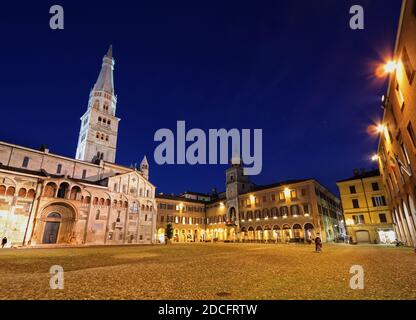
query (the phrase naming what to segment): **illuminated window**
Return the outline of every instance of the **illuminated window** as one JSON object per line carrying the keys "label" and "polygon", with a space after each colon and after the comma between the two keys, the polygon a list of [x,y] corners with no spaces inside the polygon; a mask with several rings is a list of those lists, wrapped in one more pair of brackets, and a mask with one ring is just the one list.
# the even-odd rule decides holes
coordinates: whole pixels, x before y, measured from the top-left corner
{"label": "illuminated window", "polygon": [[296,199],[297,198],[297,194],[296,190],[292,190],[291,193],[291,197],[292,199]]}
{"label": "illuminated window", "polygon": [[353,215],[354,224],[358,225],[359,224],[363,224],[365,223],[364,216],[365,215]]}
{"label": "illuminated window", "polygon": [[411,139],[413,145],[416,149],[416,136],[413,128],[411,123],[409,122],[408,126],[407,127],[407,131]]}
{"label": "illuminated window", "polygon": [[403,93],[402,92],[398,83],[396,85],[396,93],[398,100],[400,108],[401,109],[405,108],[404,107],[405,102]]}
{"label": "illuminated window", "polygon": [[282,200],[280,201],[285,200],[285,194],[282,190],[279,194],[279,200]]}
{"label": "illuminated window", "polygon": [[372,197],[372,202],[374,207],[386,206],[387,204],[384,196],[378,196],[376,197]]}
{"label": "illuminated window", "polygon": [[403,48],[402,57],[402,61],[409,83],[412,84],[414,78],[415,72],[415,71],[412,66],[409,56],[407,52],[406,47]]}
{"label": "illuminated window", "polygon": [[406,164],[406,165],[410,165],[410,159],[406,148],[404,144],[405,143],[401,143],[401,145],[402,153],[403,153]]}

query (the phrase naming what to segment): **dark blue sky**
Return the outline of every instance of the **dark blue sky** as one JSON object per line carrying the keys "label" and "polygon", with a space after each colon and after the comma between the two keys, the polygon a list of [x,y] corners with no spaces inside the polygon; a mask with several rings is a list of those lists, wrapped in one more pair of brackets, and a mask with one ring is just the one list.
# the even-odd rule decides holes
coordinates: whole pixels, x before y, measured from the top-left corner
{"label": "dark blue sky", "polygon": [[[149,157],[151,181],[158,187],[158,191],[168,193],[189,190],[208,192],[213,187],[223,190],[225,185],[224,166],[157,166],[153,161],[153,152],[157,144],[153,140],[154,132],[160,128],[176,128],[176,120],[186,120],[188,128],[263,128],[263,173],[253,179],[256,183],[265,184],[287,179],[314,177],[335,191],[335,181],[350,176],[353,168],[373,166],[368,159],[376,149],[377,140],[366,133],[367,126],[381,117],[380,98],[384,93],[385,81],[374,78],[374,65],[390,54],[393,49],[400,8],[399,0],[233,1],[120,1],[24,1],[3,3],[0,15],[1,57],[1,115],[0,140],[36,148],[44,142],[54,153],[74,157],[80,124],[79,118],[86,111],[89,92],[97,78],[103,57],[109,44],[113,43],[115,60],[115,86],[118,97],[117,115],[121,118],[118,145],[117,163],[126,165],[140,161],[145,152]],[[65,31],[49,30],[49,7],[59,3],[65,8]],[[349,30],[349,8],[356,3],[365,7],[365,31]]]}

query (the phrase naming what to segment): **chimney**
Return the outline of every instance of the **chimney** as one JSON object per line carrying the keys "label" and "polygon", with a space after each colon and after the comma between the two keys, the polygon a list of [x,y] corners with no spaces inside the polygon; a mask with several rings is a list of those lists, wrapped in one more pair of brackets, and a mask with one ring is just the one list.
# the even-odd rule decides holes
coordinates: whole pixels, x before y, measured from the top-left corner
{"label": "chimney", "polygon": [[360,171],[358,169],[354,169],[353,172],[354,176],[356,177],[360,175]]}

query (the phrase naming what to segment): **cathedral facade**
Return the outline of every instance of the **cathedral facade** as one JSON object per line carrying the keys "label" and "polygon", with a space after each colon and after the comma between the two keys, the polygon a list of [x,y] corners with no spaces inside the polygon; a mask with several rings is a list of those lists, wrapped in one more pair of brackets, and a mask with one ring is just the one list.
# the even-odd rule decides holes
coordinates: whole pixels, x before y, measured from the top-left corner
{"label": "cathedral facade", "polygon": [[98,79],[90,93],[87,110],[81,118],[81,126],[75,159],[52,154],[46,147],[36,150],[0,142],[0,235],[7,237],[9,245],[84,245],[105,244],[154,243],[156,224],[156,212],[155,187],[149,180],[149,167],[145,156],[139,168],[130,168],[115,164],[118,124],[120,119],[115,116],[117,100],[114,90],[113,77],[114,62],[111,46],[104,58]]}

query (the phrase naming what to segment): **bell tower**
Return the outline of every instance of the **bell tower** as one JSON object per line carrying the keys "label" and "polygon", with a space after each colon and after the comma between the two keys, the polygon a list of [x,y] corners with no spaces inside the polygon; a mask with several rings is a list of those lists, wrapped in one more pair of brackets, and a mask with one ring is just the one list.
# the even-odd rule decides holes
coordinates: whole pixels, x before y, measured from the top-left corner
{"label": "bell tower", "polygon": [[252,184],[248,176],[244,176],[244,169],[242,165],[241,159],[238,157],[233,157],[231,161],[231,165],[226,171],[226,197],[227,219],[230,222],[234,222],[238,225],[239,217],[239,205],[238,196],[243,193],[248,192],[252,189]]}
{"label": "bell tower", "polygon": [[110,46],[107,53],[104,57],[100,73],[96,82],[90,93],[87,112],[81,117],[81,125],[76,154],[76,159],[91,162],[96,162],[102,160],[114,163],[116,158],[116,152],[118,128],[120,119],[115,116],[116,112],[117,97],[114,91],[113,72],[115,63],[112,52],[112,46]]}

